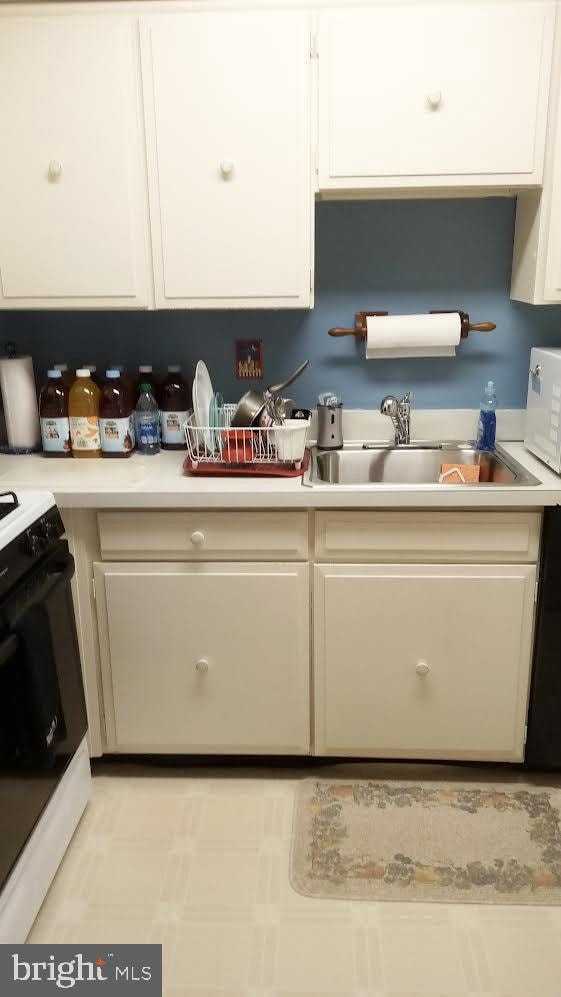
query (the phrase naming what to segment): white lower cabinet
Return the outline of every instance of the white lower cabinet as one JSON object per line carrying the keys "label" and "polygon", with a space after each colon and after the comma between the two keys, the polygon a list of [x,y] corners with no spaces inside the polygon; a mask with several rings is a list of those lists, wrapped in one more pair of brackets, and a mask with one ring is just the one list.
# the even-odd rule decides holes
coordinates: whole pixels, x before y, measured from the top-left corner
{"label": "white lower cabinet", "polygon": [[307,564],[259,563],[103,563],[94,564],[108,751],[279,754],[307,754],[310,749],[309,586]]}
{"label": "white lower cabinet", "polygon": [[522,761],[530,668],[536,570],[533,565],[328,565],[315,566],[314,700],[315,704],[315,750],[319,755]]}

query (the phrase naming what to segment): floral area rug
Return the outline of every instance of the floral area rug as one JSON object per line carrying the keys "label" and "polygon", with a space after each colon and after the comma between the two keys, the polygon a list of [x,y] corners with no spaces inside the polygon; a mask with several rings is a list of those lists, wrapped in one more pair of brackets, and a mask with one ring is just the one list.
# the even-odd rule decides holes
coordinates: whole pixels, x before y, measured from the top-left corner
{"label": "floral area rug", "polygon": [[291,863],[291,883],[299,893],[320,898],[513,904],[561,904],[561,790],[516,784],[501,785],[451,784],[439,782],[413,783],[306,779],[298,787],[294,820]]}

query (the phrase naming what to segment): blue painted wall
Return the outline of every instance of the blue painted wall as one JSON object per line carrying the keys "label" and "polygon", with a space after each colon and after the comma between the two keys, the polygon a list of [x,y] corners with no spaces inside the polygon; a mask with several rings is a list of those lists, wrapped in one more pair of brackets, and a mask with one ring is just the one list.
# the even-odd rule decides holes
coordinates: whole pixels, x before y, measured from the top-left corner
{"label": "blue painted wall", "polygon": [[[349,407],[374,407],[388,390],[398,393],[411,388],[416,408],[478,407],[482,387],[488,378],[496,379],[500,406],[509,408],[525,406],[529,353],[532,345],[561,345],[561,306],[531,307],[509,301],[515,201],[504,198],[485,199],[318,203],[316,210],[316,305],[314,311],[104,313],[60,312],[0,313],[0,344],[14,339],[20,351],[32,352],[40,379],[50,363],[67,360],[72,366],[94,361],[101,367],[118,361],[132,367],[140,360],[152,360],[162,368],[169,362],[181,362],[190,369],[200,357],[207,362],[216,388],[235,401],[244,386],[234,376],[234,339],[261,336],[265,346],[265,382],[279,380],[307,356],[312,365],[292,391],[299,404],[313,403],[320,390],[335,390]],[[421,312],[438,307],[467,309],[473,321],[492,320],[498,324],[493,334],[474,334],[462,343],[456,358],[364,361],[362,348],[351,339],[335,340],[326,335],[330,325],[353,325],[355,310],[386,309],[395,313]]]}

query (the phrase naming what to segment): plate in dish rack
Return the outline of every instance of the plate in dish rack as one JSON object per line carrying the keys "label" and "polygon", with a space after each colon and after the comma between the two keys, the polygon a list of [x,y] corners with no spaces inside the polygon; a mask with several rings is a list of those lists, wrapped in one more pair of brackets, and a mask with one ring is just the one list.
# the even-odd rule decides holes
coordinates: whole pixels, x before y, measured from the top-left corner
{"label": "plate in dish rack", "polygon": [[211,451],[214,444],[213,434],[210,429],[210,409],[214,394],[212,383],[206,364],[201,360],[197,363],[193,385],[193,408],[195,419],[197,426],[203,430],[203,437],[206,447]]}

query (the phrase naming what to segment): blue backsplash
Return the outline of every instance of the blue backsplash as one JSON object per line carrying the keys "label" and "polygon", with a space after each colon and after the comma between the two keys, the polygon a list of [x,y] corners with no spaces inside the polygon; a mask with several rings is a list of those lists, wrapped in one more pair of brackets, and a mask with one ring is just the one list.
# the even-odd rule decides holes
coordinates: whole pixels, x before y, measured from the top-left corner
{"label": "blue backsplash", "polygon": [[[263,338],[265,351],[265,383],[278,381],[305,358],[311,360],[310,367],[291,391],[299,405],[314,403],[319,391],[330,389],[341,395],[347,407],[374,408],[387,390],[396,393],[411,389],[416,408],[477,408],[486,379],[495,378],[500,407],[513,408],[525,407],[529,353],[533,345],[561,345],[561,306],[536,307],[512,302],[509,297],[515,201],[504,198],[411,201],[321,202],[316,207],[316,305],[313,311],[0,312],[0,344],[13,339],[20,352],[32,352],[39,380],[50,363],[66,361],[73,366],[94,361],[99,367],[119,361],[132,368],[141,360],[151,360],[162,369],[167,363],[180,362],[189,370],[200,357],[206,361],[215,385],[230,400],[236,400],[245,388],[234,376],[234,339]],[[383,309],[395,313],[423,312],[433,308],[464,308],[473,321],[493,320],[498,326],[493,334],[473,334],[461,344],[456,358],[364,361],[362,346],[349,339],[332,339],[326,334],[329,326],[354,324],[354,311]]]}

